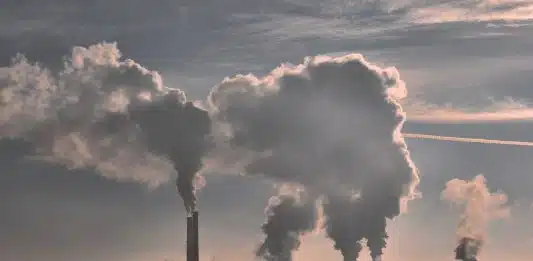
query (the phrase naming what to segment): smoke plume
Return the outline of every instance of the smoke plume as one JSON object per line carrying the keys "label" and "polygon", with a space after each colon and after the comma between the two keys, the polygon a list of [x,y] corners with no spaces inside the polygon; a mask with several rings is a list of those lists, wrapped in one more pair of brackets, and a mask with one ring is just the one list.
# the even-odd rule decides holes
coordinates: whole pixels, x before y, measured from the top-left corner
{"label": "smoke plume", "polygon": [[455,179],[449,181],[446,186],[441,195],[442,199],[453,203],[463,209],[457,231],[457,235],[459,239],[458,245],[456,249],[456,259],[467,261],[476,260],[485,239],[488,225],[491,220],[507,217],[510,212],[507,203],[507,196],[501,192],[491,193],[486,184],[486,178],[482,175],[478,175],[470,181]]}
{"label": "smoke plume", "polygon": [[292,260],[292,251],[297,249],[300,245],[300,236],[307,232],[311,231],[315,228],[317,214],[314,201],[309,199],[295,191],[295,193],[285,193],[271,198],[266,210],[267,217],[267,221],[262,227],[262,231],[267,236],[256,252],[257,256],[262,256],[265,260],[278,261],[287,261]]}
{"label": "smoke plume", "polygon": [[[359,240],[366,238],[373,257],[377,259],[386,245],[386,220],[399,215],[406,202],[417,195],[418,173],[410,157],[401,133],[405,115],[397,101],[406,96],[406,89],[395,68],[382,69],[367,62],[361,55],[352,54],[336,58],[321,56],[308,58],[299,66],[282,65],[263,78],[258,78],[252,75],[239,75],[226,79],[212,90],[208,98],[208,104],[218,129],[222,130],[232,150],[232,159],[247,159],[238,163],[247,175],[261,175],[282,183],[300,184],[308,194],[324,197],[325,228],[328,235],[335,243],[335,247],[344,255],[345,260],[356,260],[360,250]],[[268,224],[285,216],[289,225],[269,225],[265,250],[258,252],[261,256],[271,256],[276,260],[287,260],[287,249],[295,249],[285,237],[272,235],[288,235],[297,231],[305,231],[314,211],[302,211],[302,206],[293,204],[291,199],[282,198],[279,209],[272,207]],[[310,215],[304,218],[299,213]],[[242,156],[234,156],[241,151]],[[292,222],[304,222],[297,225]]]}
{"label": "smoke plume", "polygon": [[[120,180],[145,182],[153,186],[168,181],[173,173],[178,172],[177,185],[188,212],[195,209],[194,181],[205,159],[215,169],[225,166],[240,168],[248,175],[261,175],[291,188],[277,197],[268,207],[267,221],[263,227],[266,237],[256,254],[269,260],[290,260],[292,251],[298,248],[300,236],[315,229],[318,218],[323,221],[326,232],[347,260],[354,260],[359,255],[361,239],[366,239],[373,258],[378,259],[386,245],[386,220],[399,215],[406,202],[417,195],[418,174],[409,154],[401,133],[405,115],[397,101],[408,93],[395,68],[382,69],[367,62],[361,55],[353,54],[335,58],[322,56],[308,58],[299,66],[283,65],[262,79],[251,75],[228,78],[213,88],[208,98],[206,111],[187,101],[183,92],[164,86],[161,76],[131,60],[123,59],[115,44],[104,43],[87,47],[75,47],[62,70],[56,73],[29,62],[22,56],[17,56],[9,67],[0,68],[0,139],[21,139],[35,147],[32,157],[61,164],[71,168],[93,168],[104,176]],[[318,217],[316,205],[320,197],[324,216]],[[207,138],[214,136],[215,145]]]}
{"label": "smoke plume", "polygon": [[207,112],[193,106],[181,91],[164,86],[159,73],[148,70],[130,59],[121,59],[121,54],[114,43],[103,43],[87,47],[75,47],[70,58],[60,72],[54,73],[39,65],[30,63],[22,56],[17,56],[9,67],[0,68],[0,137],[21,139],[31,143],[35,149],[34,157],[65,165],[70,168],[93,168],[106,177],[122,180],[143,182],[153,186],[168,181],[174,171],[178,172],[178,187],[188,210],[194,207],[194,193],[193,182],[195,174],[201,167],[201,159],[208,146],[206,138],[210,131],[210,120]]}

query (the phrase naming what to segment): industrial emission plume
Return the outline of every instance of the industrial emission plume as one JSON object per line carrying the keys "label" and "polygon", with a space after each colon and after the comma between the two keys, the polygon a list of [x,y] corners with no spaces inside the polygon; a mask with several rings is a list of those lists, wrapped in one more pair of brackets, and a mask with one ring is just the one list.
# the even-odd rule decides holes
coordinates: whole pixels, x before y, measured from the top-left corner
{"label": "industrial emission plume", "polygon": [[[401,133],[405,115],[397,101],[406,96],[407,91],[395,68],[380,68],[369,63],[359,54],[352,54],[339,57],[320,56],[307,58],[302,65],[282,65],[263,78],[258,78],[252,75],[240,75],[226,79],[212,90],[208,98],[208,106],[218,129],[224,130],[231,151],[232,159],[247,159],[234,164],[245,167],[243,172],[249,175],[260,175],[281,183],[300,184],[306,192],[319,198],[324,197],[325,232],[335,242],[335,248],[343,254],[345,260],[356,260],[360,250],[359,240],[366,239],[373,259],[379,259],[386,244],[386,221],[399,215],[406,202],[417,195],[416,188],[419,181],[417,170],[410,158],[408,150]],[[285,235],[293,233],[295,228],[306,228],[308,220],[313,219],[313,211],[300,211],[300,206],[289,202],[277,213],[273,211],[272,220],[278,215],[286,215],[291,226],[271,226],[266,234],[268,244],[276,247],[266,247],[267,256],[274,256],[274,260],[287,260],[286,249],[294,249],[291,245],[293,241],[270,235]],[[299,213],[310,215],[305,218],[299,215],[290,217]],[[243,152],[241,158],[234,155],[239,152]],[[299,226],[291,222],[303,222]]]}
{"label": "industrial emission plume", "polygon": [[316,210],[314,201],[307,199],[296,193],[292,194],[286,194],[272,197],[266,210],[267,216],[267,222],[262,226],[262,230],[266,235],[265,239],[258,249],[256,253],[267,260],[276,261],[287,261],[292,260],[292,251],[297,249],[300,245],[300,239],[301,235],[314,229],[316,221]]}
{"label": "industrial emission plume", "polygon": [[37,64],[30,63],[22,56],[17,56],[8,67],[0,67],[0,138],[23,139],[35,148],[34,157],[64,165],[70,168],[92,168],[104,176],[119,180],[144,182],[152,186],[168,181],[173,173],[177,172],[179,189],[188,210],[194,208],[194,176],[201,166],[201,159],[208,146],[206,138],[210,131],[210,120],[207,113],[186,101],[185,95],[179,90],[165,87],[159,73],[147,69],[132,60],[121,58],[121,54],[115,43],[103,43],[86,47],[74,47],[70,58],[60,72],[53,72]]}
{"label": "industrial emission plume", "polygon": [[507,196],[502,193],[491,193],[486,184],[486,178],[482,175],[478,175],[470,181],[455,179],[449,181],[441,195],[442,199],[453,203],[463,209],[457,231],[457,235],[459,238],[458,245],[455,251],[456,259],[466,261],[476,261],[485,239],[488,226],[491,220],[507,217],[509,214],[509,209],[507,205]]}
{"label": "industrial emission plume", "polygon": [[209,135],[211,122],[207,112],[196,107],[190,102],[184,102],[185,98],[181,92],[175,91],[171,91],[161,99],[155,102],[142,103],[132,108],[129,112],[131,118],[134,122],[138,123],[142,133],[142,137],[148,149],[167,158],[171,161],[178,175],[176,182],[179,193],[183,199],[188,213],[192,213],[195,209],[195,187],[194,189],[195,176],[202,166],[202,157],[206,153],[208,146],[207,136]]}

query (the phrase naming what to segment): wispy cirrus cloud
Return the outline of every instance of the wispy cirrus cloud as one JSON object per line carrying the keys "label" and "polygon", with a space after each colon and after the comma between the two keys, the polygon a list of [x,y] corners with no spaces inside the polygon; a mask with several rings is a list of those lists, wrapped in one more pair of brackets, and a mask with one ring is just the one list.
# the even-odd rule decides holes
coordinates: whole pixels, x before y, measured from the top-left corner
{"label": "wispy cirrus cloud", "polygon": [[416,23],[443,23],[447,22],[476,21],[517,21],[533,19],[533,1],[529,0],[487,0],[477,1],[467,0],[465,1],[445,1],[427,5],[416,9],[410,14]]}
{"label": "wispy cirrus cloud", "polygon": [[503,100],[493,101],[486,106],[474,108],[463,107],[459,107],[449,104],[442,106],[437,105],[418,100],[404,101],[404,107],[408,114],[408,120],[412,122],[441,123],[474,123],[491,122],[528,121],[533,120],[533,108],[528,101],[521,101],[508,98]]}

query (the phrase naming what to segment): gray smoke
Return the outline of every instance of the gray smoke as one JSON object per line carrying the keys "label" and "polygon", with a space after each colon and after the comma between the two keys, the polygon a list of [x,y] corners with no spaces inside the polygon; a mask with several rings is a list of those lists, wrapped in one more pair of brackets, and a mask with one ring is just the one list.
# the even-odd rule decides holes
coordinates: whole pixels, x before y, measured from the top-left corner
{"label": "gray smoke", "polygon": [[[194,182],[205,158],[214,169],[224,166],[241,167],[246,174],[266,176],[280,183],[303,186],[306,191],[280,195],[277,203],[270,205],[266,224],[262,227],[267,237],[256,254],[271,260],[290,260],[292,251],[298,248],[300,236],[314,229],[317,218],[316,199],[323,198],[324,221],[326,232],[348,261],[357,258],[360,250],[359,240],[366,239],[374,259],[378,259],[386,245],[386,221],[398,215],[407,201],[415,196],[418,176],[400,132],[406,117],[396,101],[406,95],[406,89],[395,68],[381,69],[365,61],[362,56],[354,54],[340,57],[311,57],[299,66],[283,65],[261,80],[251,75],[229,78],[213,88],[208,98],[208,113],[187,101],[183,91],[166,87],[158,73],[147,69],[132,60],[123,59],[115,44],[103,43],[84,48],[75,47],[63,70],[55,74],[19,55],[9,67],[0,68],[0,138],[21,139],[35,147],[34,157],[75,168],[93,168],[106,177],[129,181],[140,181],[155,186],[170,179],[171,175],[178,172],[177,185],[188,212],[195,208]],[[207,137],[214,134],[216,144],[211,144]]]}
{"label": "gray smoke", "polygon": [[55,74],[37,64],[31,64],[22,56],[17,56],[9,67],[0,68],[0,139],[10,138],[21,139],[32,144],[35,149],[34,157],[65,165],[70,168],[93,168],[106,177],[122,180],[143,182],[153,186],[168,181],[173,173],[178,172],[178,187],[188,210],[194,208],[194,178],[201,166],[201,159],[208,146],[206,137],[210,132],[210,120],[207,113],[188,102],[181,91],[165,87],[158,72],[148,70],[132,60],[122,59],[115,43],[103,43],[87,47],[74,47],[72,57],[66,61],[64,69]]}
{"label": "gray smoke", "polygon": [[453,203],[461,208],[462,212],[456,233],[459,238],[458,245],[455,250],[456,254],[456,259],[466,261],[477,260],[478,255],[485,240],[488,227],[491,220],[507,217],[510,213],[507,203],[507,195],[499,192],[495,193],[491,193],[486,184],[486,178],[482,175],[478,175],[470,181],[455,179],[448,181],[441,195],[442,199]]}
{"label": "gray smoke", "polygon": [[297,249],[300,245],[300,236],[313,230],[315,226],[317,214],[314,201],[306,198],[297,193],[284,194],[271,198],[266,210],[267,218],[267,222],[262,226],[262,230],[266,236],[263,242],[256,252],[257,256],[262,256],[265,260],[274,261],[287,261],[292,260],[292,251]]}
{"label": "gray smoke", "polygon": [[[418,175],[400,131],[406,117],[396,100],[406,96],[406,89],[395,68],[382,69],[368,63],[360,55],[352,54],[335,58],[322,56],[308,58],[299,66],[283,65],[262,79],[251,75],[241,75],[226,79],[212,90],[208,98],[208,104],[218,128],[228,140],[222,141],[231,146],[233,159],[247,159],[245,163],[237,161],[248,175],[261,175],[283,183],[295,183],[304,186],[308,193],[325,197],[324,210],[326,231],[346,260],[356,260],[360,250],[359,240],[366,238],[373,257],[377,260],[386,244],[386,220],[399,215],[406,202],[417,195]],[[286,261],[286,251],[279,251],[279,246],[287,242],[278,237],[278,242],[269,244],[278,247],[266,248],[267,254]],[[266,233],[269,240],[276,240],[271,234],[288,235],[295,226],[275,226],[279,231]],[[301,212],[296,209],[273,212],[269,219],[276,220],[276,215]],[[306,221],[317,217],[292,219],[291,222]],[[284,208],[299,208],[287,202]],[[241,157],[233,156],[237,152],[243,152]],[[315,212],[307,211],[308,216]]]}
{"label": "gray smoke", "polygon": [[482,240],[466,237],[462,237],[458,242],[458,244],[455,250],[455,259],[457,260],[468,261],[478,261],[477,257],[480,250],[482,246],[483,241]]}
{"label": "gray smoke", "polygon": [[139,125],[142,133],[142,137],[145,142],[148,149],[169,159],[172,163],[178,175],[176,182],[179,193],[183,199],[186,209],[190,214],[194,210],[196,201],[194,184],[196,175],[202,167],[202,160],[204,155],[209,147],[207,138],[210,133],[211,122],[208,113],[196,107],[190,102],[184,102],[184,95],[180,92],[172,91],[156,102],[147,103],[132,107],[129,111],[130,118]]}

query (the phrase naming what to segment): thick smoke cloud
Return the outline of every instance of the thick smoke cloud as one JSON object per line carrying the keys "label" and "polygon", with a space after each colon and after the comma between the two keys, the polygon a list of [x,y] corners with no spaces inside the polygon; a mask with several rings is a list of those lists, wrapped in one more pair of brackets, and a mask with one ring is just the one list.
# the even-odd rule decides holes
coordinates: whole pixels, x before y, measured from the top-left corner
{"label": "thick smoke cloud", "polygon": [[[120,180],[139,181],[155,186],[170,179],[170,174],[178,172],[177,185],[188,212],[195,208],[194,181],[204,162],[208,162],[210,167],[220,171],[222,167],[241,168],[247,175],[262,175],[285,185],[285,191],[269,204],[267,221],[262,228],[267,237],[257,251],[258,256],[271,260],[291,260],[291,254],[300,245],[300,236],[316,229],[317,220],[322,220],[327,234],[347,261],[356,259],[361,248],[359,241],[365,238],[374,259],[380,258],[387,241],[386,221],[400,214],[407,201],[417,195],[418,174],[400,132],[406,116],[396,101],[406,96],[405,86],[394,67],[383,69],[368,63],[362,56],[355,54],[339,57],[309,57],[301,66],[283,65],[262,79],[250,75],[228,78],[213,88],[208,98],[206,111],[185,100],[184,92],[166,87],[158,73],[147,69],[131,60],[123,60],[115,44],[103,43],[84,48],[76,46],[61,72],[54,73],[18,55],[9,67],[0,69],[0,137],[4,139],[21,139],[35,147],[34,157],[75,168],[93,168],[104,176]],[[322,203],[323,217],[319,217],[317,203]],[[207,138],[214,136],[215,145]]]}
{"label": "thick smoke cloud", "polygon": [[195,107],[192,102],[184,102],[184,97],[182,93],[174,90],[169,92],[161,99],[156,102],[152,102],[133,107],[128,111],[133,122],[138,123],[142,133],[142,137],[148,149],[160,155],[164,156],[172,162],[178,174],[176,184],[179,192],[185,203],[186,210],[190,213],[194,210],[195,206],[194,184],[196,175],[202,167],[202,159],[208,148],[208,142],[207,138],[210,133],[211,122],[207,112]]}
{"label": "thick smoke cloud", "polygon": [[[228,138],[227,143],[231,145],[233,159],[245,159],[233,156],[237,151],[248,157],[246,162],[239,162],[248,175],[261,175],[283,183],[299,184],[305,187],[307,192],[313,195],[324,196],[324,210],[326,231],[346,260],[356,260],[360,249],[359,240],[366,238],[374,258],[378,258],[386,244],[386,220],[399,215],[406,202],[417,195],[416,188],[419,180],[416,168],[412,162],[400,131],[406,118],[397,100],[406,96],[406,89],[395,68],[383,69],[370,64],[360,55],[352,54],[336,58],[320,56],[307,58],[303,64],[298,66],[284,65],[274,70],[267,77],[259,78],[252,75],[241,75],[226,79],[211,91],[208,102],[213,118]],[[267,239],[274,240],[271,234],[287,235],[297,226],[277,226],[278,232],[267,231]],[[286,260],[286,252],[267,247],[266,251],[280,260]],[[300,213],[298,209],[290,210],[272,211],[269,220],[277,220],[276,215]],[[281,242],[268,244],[280,246],[284,241],[278,238]],[[286,202],[284,208],[296,206]],[[303,218],[298,219],[308,221],[313,217]]]}
{"label": "thick smoke cloud", "polygon": [[450,180],[447,184],[441,195],[442,199],[453,203],[460,207],[462,211],[456,235],[460,238],[456,250],[456,258],[465,261],[476,260],[484,241],[486,237],[487,229],[490,221],[508,216],[510,211],[507,205],[507,196],[501,192],[491,193],[486,184],[486,178],[482,175],[478,175],[470,181],[456,179]]}
{"label": "thick smoke cloud", "polygon": [[192,105],[181,91],[164,86],[160,75],[143,67],[132,60],[122,59],[116,44],[104,43],[87,47],[75,47],[69,60],[65,62],[65,68],[58,73],[53,73],[37,64],[31,64],[22,56],[17,56],[9,67],[0,68],[0,138],[22,139],[32,144],[36,150],[33,156],[75,168],[93,168],[105,176],[113,179],[145,182],[152,186],[168,181],[175,169],[178,174],[178,186],[188,211],[194,207],[194,191],[193,184],[195,175],[201,167],[201,159],[208,146],[206,138],[210,131],[210,122],[208,114]]}

